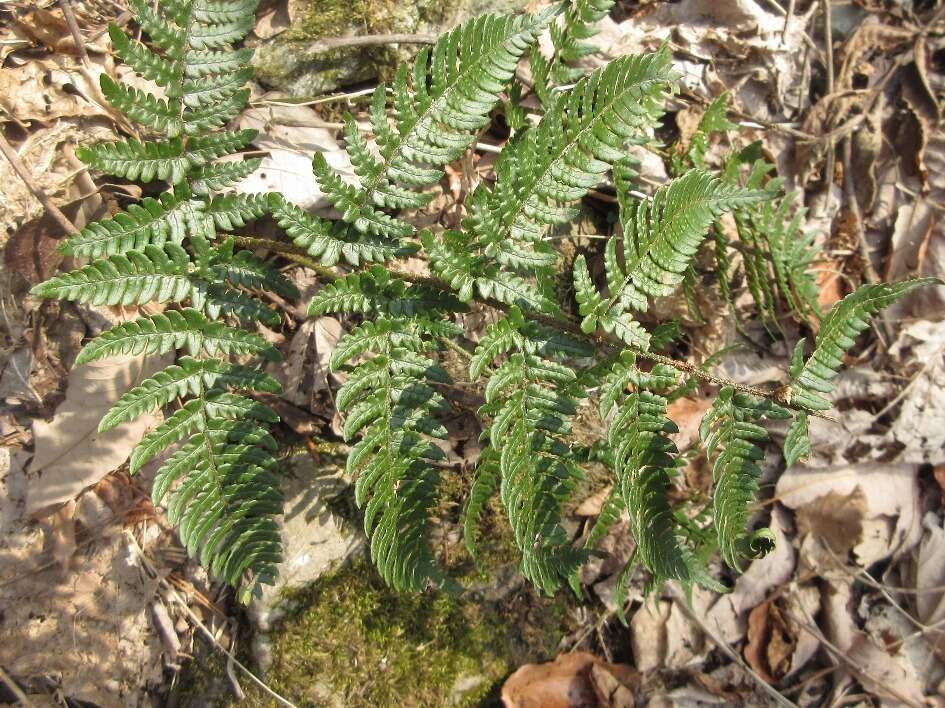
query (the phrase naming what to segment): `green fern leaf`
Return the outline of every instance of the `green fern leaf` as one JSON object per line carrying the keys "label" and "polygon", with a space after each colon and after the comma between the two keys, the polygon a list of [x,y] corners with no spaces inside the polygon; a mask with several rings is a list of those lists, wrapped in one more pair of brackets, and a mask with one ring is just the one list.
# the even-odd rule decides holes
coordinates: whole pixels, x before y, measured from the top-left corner
{"label": "green fern leaf", "polygon": [[130,250],[143,251],[147,245],[163,246],[167,242],[181,244],[188,234],[189,228],[194,222],[201,207],[197,203],[180,198],[171,192],[164,192],[157,199],[146,197],[139,204],[130,206],[126,212],[120,212],[111,218],[92,223],[77,234],[67,239],[60,248],[64,254],[86,259],[119,254]]}
{"label": "green fern leaf", "polygon": [[280,361],[282,357],[278,350],[259,335],[206,319],[198,310],[186,308],[180,311],[173,310],[117,325],[95,338],[82,349],[76,359],[76,364],[80,365],[111,356],[163,354],[175,350],[184,350],[193,356],[202,351],[211,356],[230,354],[250,354],[259,355],[271,361]]}
{"label": "green fern leaf", "polygon": [[659,188],[651,201],[628,203],[622,213],[624,266],[618,273],[608,276],[609,282],[621,282],[622,288],[611,295],[611,300],[645,311],[647,296],[658,297],[670,295],[682,281],[692,259],[714,220],[724,212],[766,198],[763,193],[748,191],[722,182],[706,172],[692,170],[666,187]]}
{"label": "green fern leaf", "polygon": [[251,368],[232,364],[213,359],[200,360],[182,356],[178,363],[167,367],[124,394],[100,421],[99,431],[103,432],[139,416],[144,413],[166,405],[175,399],[191,395],[197,395],[215,387],[228,387],[259,390],[274,393],[281,393],[281,385],[269,375]]}
{"label": "green fern leaf", "polygon": [[144,251],[129,251],[102,259],[80,269],[54,277],[34,287],[31,294],[50,299],[71,300],[98,305],[118,305],[143,304],[149,302],[180,302],[191,296],[192,282],[188,270],[189,260],[185,251],[177,244],[167,243],[162,249],[152,245],[145,246]]}
{"label": "green fern leaf", "polygon": [[869,317],[921,286],[942,283],[936,278],[917,278],[895,284],[877,283],[862,286],[835,304],[822,321],[815,343],[814,350],[806,362],[803,361],[804,339],[798,342],[791,365],[790,404],[814,411],[828,410],[831,406],[830,401],[822,395],[833,391],[831,380],[840,368],[844,354],[854,345],[856,336],[866,329]]}
{"label": "green fern leaf", "polygon": [[767,432],[758,422],[765,417],[781,419],[790,417],[791,413],[770,401],[754,399],[729,387],[724,387],[700,424],[700,438],[704,441],[709,459],[714,457],[713,472],[715,487],[713,499],[714,521],[723,558],[734,569],[741,569],[742,559],[758,558],[770,550],[770,537],[763,532],[748,533],[749,504],[754,500],[761,472],[757,463],[765,457],[760,445],[769,439]]}
{"label": "green fern leaf", "polygon": [[632,528],[637,545],[636,554],[653,575],[655,585],[674,578],[687,587],[697,583],[719,591],[722,587],[712,579],[680,536],[677,521],[669,500],[670,481],[678,452],[669,435],[679,430],[666,416],[667,399],[654,391],[672,386],[676,380],[675,371],[659,364],[649,373],[640,372],[631,353],[626,351],[605,378],[600,401],[601,419],[609,420],[608,441],[612,452],[619,495],[629,513]]}
{"label": "green fern leaf", "polygon": [[100,86],[103,94],[113,106],[134,121],[158,132],[164,133],[169,137],[176,137],[185,129],[179,111],[171,102],[135,88],[118,84],[104,73],[100,77]]}
{"label": "green fern leaf", "polygon": [[442,586],[449,583],[436,563],[428,542],[429,517],[437,496],[438,472],[429,462],[443,458],[443,452],[428,438],[445,436],[446,431],[433,415],[445,406],[444,398],[428,384],[446,379],[444,372],[419,352],[432,346],[420,337],[410,335],[410,320],[400,319],[366,323],[341,340],[333,364],[338,366],[367,350],[377,356],[355,370],[338,392],[338,408],[345,413],[344,435],[348,440],[360,432],[364,435],[349,454],[347,469],[358,474],[355,489],[356,503],[364,508],[364,530],[371,540],[371,555],[383,578],[395,588],[421,590],[429,583]]}
{"label": "green fern leaf", "polygon": [[154,142],[142,143],[132,139],[110,143],[99,144],[88,148],[81,148],[75,152],[79,158],[88,165],[105,173],[133,180],[148,182],[155,179],[168,180],[173,184],[180,182],[185,176],[191,163],[183,153],[182,141],[178,138],[173,138],[165,142]]}
{"label": "green fern leaf", "polygon": [[283,200],[279,200],[271,211],[279,224],[293,240],[294,245],[303,248],[325,266],[335,265],[342,258],[351,265],[357,266],[362,263],[383,262],[405,253],[398,243],[362,235],[356,240],[349,240],[349,235],[328,221],[312,216],[300,208]]}
{"label": "green fern leaf", "polygon": [[787,433],[784,444],[784,455],[786,464],[789,468],[800,460],[809,456],[811,451],[811,445],[809,435],[809,427],[808,414],[800,410],[796,415]]}
{"label": "green fern leaf", "polygon": [[159,56],[140,43],[132,39],[116,25],[109,23],[108,30],[114,52],[128,65],[146,79],[153,81],[159,86],[167,87],[179,81],[184,68],[180,61]]}

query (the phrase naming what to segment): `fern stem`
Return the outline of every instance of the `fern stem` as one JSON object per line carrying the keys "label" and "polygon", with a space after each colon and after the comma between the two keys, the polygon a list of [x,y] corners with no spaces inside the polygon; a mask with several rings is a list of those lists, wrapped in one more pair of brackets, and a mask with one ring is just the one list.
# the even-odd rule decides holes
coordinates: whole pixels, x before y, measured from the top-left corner
{"label": "fern stem", "polygon": [[[773,390],[766,390],[742,384],[727,378],[714,375],[695,364],[653,352],[634,350],[638,357],[663,364],[717,386],[730,387],[740,392],[775,402],[781,405],[789,405],[787,390],[783,386]],[[329,281],[337,280],[343,275],[320,264],[305,253],[304,249],[283,242],[251,237],[236,237],[236,244],[251,248],[265,248],[281,255],[287,259],[314,270],[319,275]],[[599,348],[605,349],[611,347],[628,348],[623,341],[612,335],[586,334],[581,328],[579,322],[569,317],[553,317],[534,311],[527,313],[530,319],[592,343]],[[436,277],[388,268],[391,276],[411,283],[429,286],[447,293],[453,292],[448,283]],[[511,306],[494,299],[474,295],[473,301],[507,313]],[[836,422],[836,418],[823,413],[810,411],[809,415]]]}

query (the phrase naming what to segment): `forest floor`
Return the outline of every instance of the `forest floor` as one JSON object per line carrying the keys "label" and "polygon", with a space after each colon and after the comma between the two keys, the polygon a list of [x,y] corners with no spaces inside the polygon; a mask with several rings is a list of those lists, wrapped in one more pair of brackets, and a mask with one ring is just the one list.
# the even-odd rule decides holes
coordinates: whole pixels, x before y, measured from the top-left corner
{"label": "forest floor", "polygon": [[[485,547],[477,565],[462,548],[459,514],[478,452],[476,427],[451,428],[456,473],[446,474],[436,540],[446,563],[468,589],[462,596],[398,595],[385,588],[365,561],[353,499],[337,458],[339,417],[331,401],[338,384],[326,364],[347,322],[329,316],[307,321],[301,304],[269,338],[285,353],[286,365],[272,371],[286,384],[279,411],[286,422],[288,504],[285,525],[293,568],[281,587],[246,611],[190,560],[149,494],[151,471],[131,477],[124,460],[154,416],[107,436],[95,433],[100,414],[154,363],[128,358],[71,369],[83,341],[126,316],[121,310],[38,301],[27,291],[63,265],[57,246],[65,233],[118,210],[151,190],[89,173],[75,157],[75,146],[108,139],[127,128],[99,93],[99,74],[135,79],[111,57],[107,22],[130,23],[124,0],[4,0],[0,5],[0,241],[5,267],[0,274],[0,704],[90,706],[276,704],[276,692],[297,705],[505,705],[512,706],[945,705],[945,288],[931,288],[888,311],[858,342],[837,382],[835,422],[815,418],[810,459],[788,468],[773,449],[767,457],[757,513],[772,529],[778,547],[737,577],[728,595],[696,590],[691,605],[672,586],[647,598],[643,571],[630,575],[628,606],[614,604],[617,572],[635,550],[625,519],[601,543],[610,556],[592,561],[580,576],[586,597],[541,598],[519,578],[507,525],[498,506],[487,510]],[[822,250],[816,269],[824,309],[862,283],[945,274],[945,8],[940,0],[749,0],[620,1],[601,22],[588,68],[668,42],[683,86],[664,119],[665,143],[687,140],[709,102],[728,91],[734,134],[711,143],[708,161],[756,139],[806,210],[804,221]],[[376,48],[344,56],[372,69],[324,95],[288,99],[289,86],[255,83],[252,103],[235,122],[261,131],[253,146],[264,165],[238,189],[279,191],[309,209],[327,204],[310,173],[311,154],[320,150],[338,169],[348,169],[338,122],[345,110],[365,117],[367,93],[402,54]],[[680,297],[659,304],[665,315],[679,317],[694,362],[725,348],[715,365],[721,374],[749,385],[787,381],[789,350],[769,339],[746,305],[740,334],[725,310],[707,298],[693,306]],[[679,449],[688,450],[678,495],[706,495],[713,481],[704,453],[692,444],[709,400],[699,390],[672,404]],[[338,35],[305,0],[263,1],[252,44],[266,48],[302,25]],[[436,189],[434,221],[454,226],[468,184],[491,174],[495,153],[478,149]],[[588,249],[614,209],[611,199],[589,197],[582,218],[563,238],[562,250]],[[591,471],[567,522],[577,538],[594,522],[608,491],[606,475]],[[285,270],[306,294],[316,288],[316,273],[288,263]],[[659,160],[642,165],[647,185],[666,181],[667,170]],[[466,324],[479,332],[492,315],[476,310]],[[496,127],[484,141],[497,145],[508,135]],[[71,29],[62,7],[75,12],[77,27]],[[481,11],[509,2],[478,2]]]}

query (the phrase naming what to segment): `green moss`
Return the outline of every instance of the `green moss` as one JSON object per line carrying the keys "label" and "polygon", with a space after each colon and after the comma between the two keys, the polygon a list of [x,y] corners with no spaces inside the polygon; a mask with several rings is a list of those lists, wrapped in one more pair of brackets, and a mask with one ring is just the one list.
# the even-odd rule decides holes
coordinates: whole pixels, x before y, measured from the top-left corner
{"label": "green moss", "polygon": [[[371,567],[361,562],[343,569],[309,589],[292,595],[291,605],[297,608],[272,630],[273,663],[265,677],[270,686],[300,706],[459,705],[491,704],[506,676],[524,662],[548,660],[555,655],[559,639],[570,629],[570,600],[565,594],[556,599],[539,598],[528,588],[509,593],[499,604],[441,593],[414,594],[396,593],[385,587]],[[273,705],[260,692],[243,681],[249,706]],[[200,680],[191,682],[191,690],[199,691]]]}

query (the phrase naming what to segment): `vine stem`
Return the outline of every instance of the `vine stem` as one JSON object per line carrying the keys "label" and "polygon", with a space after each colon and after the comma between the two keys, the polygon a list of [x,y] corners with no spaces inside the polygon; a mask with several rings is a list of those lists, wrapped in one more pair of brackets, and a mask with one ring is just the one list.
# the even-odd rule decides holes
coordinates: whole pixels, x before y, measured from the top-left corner
{"label": "vine stem", "polygon": [[[790,405],[790,392],[788,387],[781,386],[773,390],[767,390],[739,383],[730,379],[714,375],[695,364],[653,352],[648,352],[633,348],[634,353],[641,358],[663,364],[717,386],[730,387],[740,392],[772,401],[781,405]],[[239,236],[235,238],[236,244],[248,248],[264,248],[311,269],[319,276],[330,282],[342,278],[343,274],[323,265],[306,253],[305,249],[284,242],[253,237]],[[611,335],[589,334],[582,330],[579,322],[568,316],[555,317],[529,310],[526,317],[539,323],[593,343],[598,348],[616,347],[623,349],[628,348],[627,344]],[[455,294],[447,282],[436,277],[388,268],[391,276],[411,283],[429,286],[450,294]],[[507,313],[512,306],[494,299],[473,296],[473,301]],[[836,422],[836,418],[817,411],[807,411],[808,415]]]}

